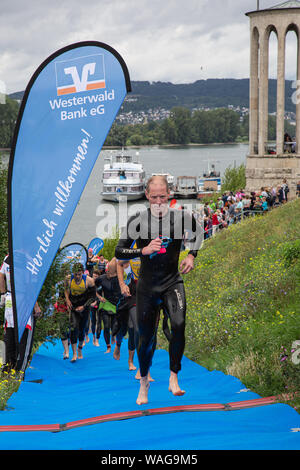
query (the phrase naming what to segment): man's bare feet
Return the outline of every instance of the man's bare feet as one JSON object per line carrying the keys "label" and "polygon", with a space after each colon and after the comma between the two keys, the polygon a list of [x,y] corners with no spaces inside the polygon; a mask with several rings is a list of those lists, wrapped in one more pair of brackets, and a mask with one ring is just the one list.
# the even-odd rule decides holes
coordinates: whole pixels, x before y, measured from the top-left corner
{"label": "man's bare feet", "polygon": [[77,358],[77,354],[73,354],[73,356],[70,362],[74,363],[75,361],[76,363]]}
{"label": "man's bare feet", "polygon": [[107,345],[107,351],[106,349],[105,354],[112,352],[111,351],[111,345]]}
{"label": "man's bare feet", "polygon": [[83,359],[82,348],[83,347],[78,346],[78,359]]}
{"label": "man's bare feet", "polygon": [[116,340],[116,336],[112,336],[111,341],[112,345],[115,344]]}
{"label": "man's bare feet", "polygon": [[117,345],[116,345],[114,350],[113,357],[116,360],[120,360],[120,347]]}
{"label": "man's bare feet", "polygon": [[90,340],[88,335],[86,335],[85,338],[86,343],[89,343]]}
{"label": "man's bare feet", "polygon": [[[135,379],[139,380],[141,379],[140,370],[139,368],[135,377]],[[150,382],[154,382],[155,380],[151,377],[150,372],[149,370],[148,375],[148,381]]]}
{"label": "man's bare feet", "polygon": [[185,394],[185,391],[183,390],[179,387],[177,374],[171,371],[169,382],[169,391],[172,392],[174,396],[181,396]]}
{"label": "man's bare feet", "polygon": [[135,351],[133,350],[129,350],[128,353],[129,354],[128,361],[128,366],[130,371],[136,370],[137,369],[133,362],[134,355]]}
{"label": "man's bare feet", "polygon": [[93,345],[97,346],[98,348],[99,346],[99,342],[97,338],[93,338]]}
{"label": "man's bare feet", "polygon": [[136,367],[132,361],[128,361],[128,367],[130,371],[133,371],[137,369]]}
{"label": "man's bare feet", "polygon": [[148,377],[142,377],[140,380],[140,388],[138,396],[136,402],[138,405],[147,404],[148,402],[148,394],[149,386]]}

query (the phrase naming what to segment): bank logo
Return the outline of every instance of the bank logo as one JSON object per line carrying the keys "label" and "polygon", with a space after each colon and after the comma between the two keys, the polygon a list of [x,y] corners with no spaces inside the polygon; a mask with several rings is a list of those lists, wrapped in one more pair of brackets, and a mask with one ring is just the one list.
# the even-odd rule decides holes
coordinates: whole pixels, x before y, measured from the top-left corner
{"label": "bank logo", "polygon": [[58,62],[55,63],[56,81],[57,94],[58,96],[105,88],[106,86],[105,79],[104,54],[97,54],[77,58]]}

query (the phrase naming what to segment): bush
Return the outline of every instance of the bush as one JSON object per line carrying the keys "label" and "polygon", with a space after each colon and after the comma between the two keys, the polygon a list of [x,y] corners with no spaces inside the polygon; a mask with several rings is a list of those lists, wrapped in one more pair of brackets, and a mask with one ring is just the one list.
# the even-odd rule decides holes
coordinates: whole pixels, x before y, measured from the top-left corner
{"label": "bush", "polygon": [[300,258],[300,239],[297,240],[289,242],[287,242],[283,245],[282,250],[283,256],[287,267],[290,266],[296,261]]}

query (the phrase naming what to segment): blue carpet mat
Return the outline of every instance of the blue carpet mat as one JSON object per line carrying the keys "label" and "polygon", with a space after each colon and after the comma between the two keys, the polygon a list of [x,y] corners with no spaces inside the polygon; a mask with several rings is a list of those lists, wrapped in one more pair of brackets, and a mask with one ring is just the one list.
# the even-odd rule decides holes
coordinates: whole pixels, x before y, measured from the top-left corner
{"label": "blue carpet mat", "polygon": [[[168,391],[169,363],[168,353],[163,350],[156,350],[151,373],[155,381],[150,384],[149,403],[140,407],[136,403],[139,385],[134,372],[128,370],[127,340],[123,342],[120,361],[114,360],[112,354],[104,354],[106,348],[102,338],[98,349],[90,341],[83,349],[84,358],[74,363],[62,359],[63,350],[60,341],[54,344],[48,343],[41,346],[34,356],[18,392],[12,395],[5,411],[0,411],[0,426],[9,425],[62,424],[113,413],[173,406],[232,402],[256,399],[261,397],[247,389],[237,378],[215,371],[211,372],[184,357],[180,374],[180,383],[186,394],[182,397],[175,397]],[[17,432],[0,432],[0,450],[239,450],[300,450],[300,432],[295,432],[300,426],[300,416],[293,408],[283,404],[274,404],[265,406],[240,410],[227,411],[184,412],[154,416],[146,416],[130,419],[89,425],[56,433],[45,431]]]}

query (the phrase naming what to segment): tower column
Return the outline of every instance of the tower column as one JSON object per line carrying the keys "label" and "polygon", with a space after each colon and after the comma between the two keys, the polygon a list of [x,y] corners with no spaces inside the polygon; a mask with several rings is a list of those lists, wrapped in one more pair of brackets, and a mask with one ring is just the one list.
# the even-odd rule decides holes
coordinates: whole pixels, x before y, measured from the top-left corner
{"label": "tower column", "polygon": [[265,146],[267,142],[268,138],[268,81],[269,49],[269,35],[267,31],[268,30],[264,30],[262,35],[260,31],[260,39],[259,43],[260,51],[259,83],[259,127],[258,152],[261,157],[265,154]]}
{"label": "tower column", "polygon": [[276,133],[277,155],[283,154],[284,148],[284,121],[285,99],[285,44],[286,40],[284,31],[280,31],[278,34],[278,54],[277,77],[277,106],[276,129]]}
{"label": "tower column", "polygon": [[296,150],[297,154],[300,154],[300,32],[298,29],[297,36],[297,73],[296,94],[296,143],[297,141]]}
{"label": "tower column", "polygon": [[250,138],[249,145],[250,155],[257,154],[258,148],[258,92],[259,88],[258,71],[258,64],[259,42],[258,32],[256,28],[255,28],[252,33],[250,51],[250,107],[249,128],[249,132]]}

